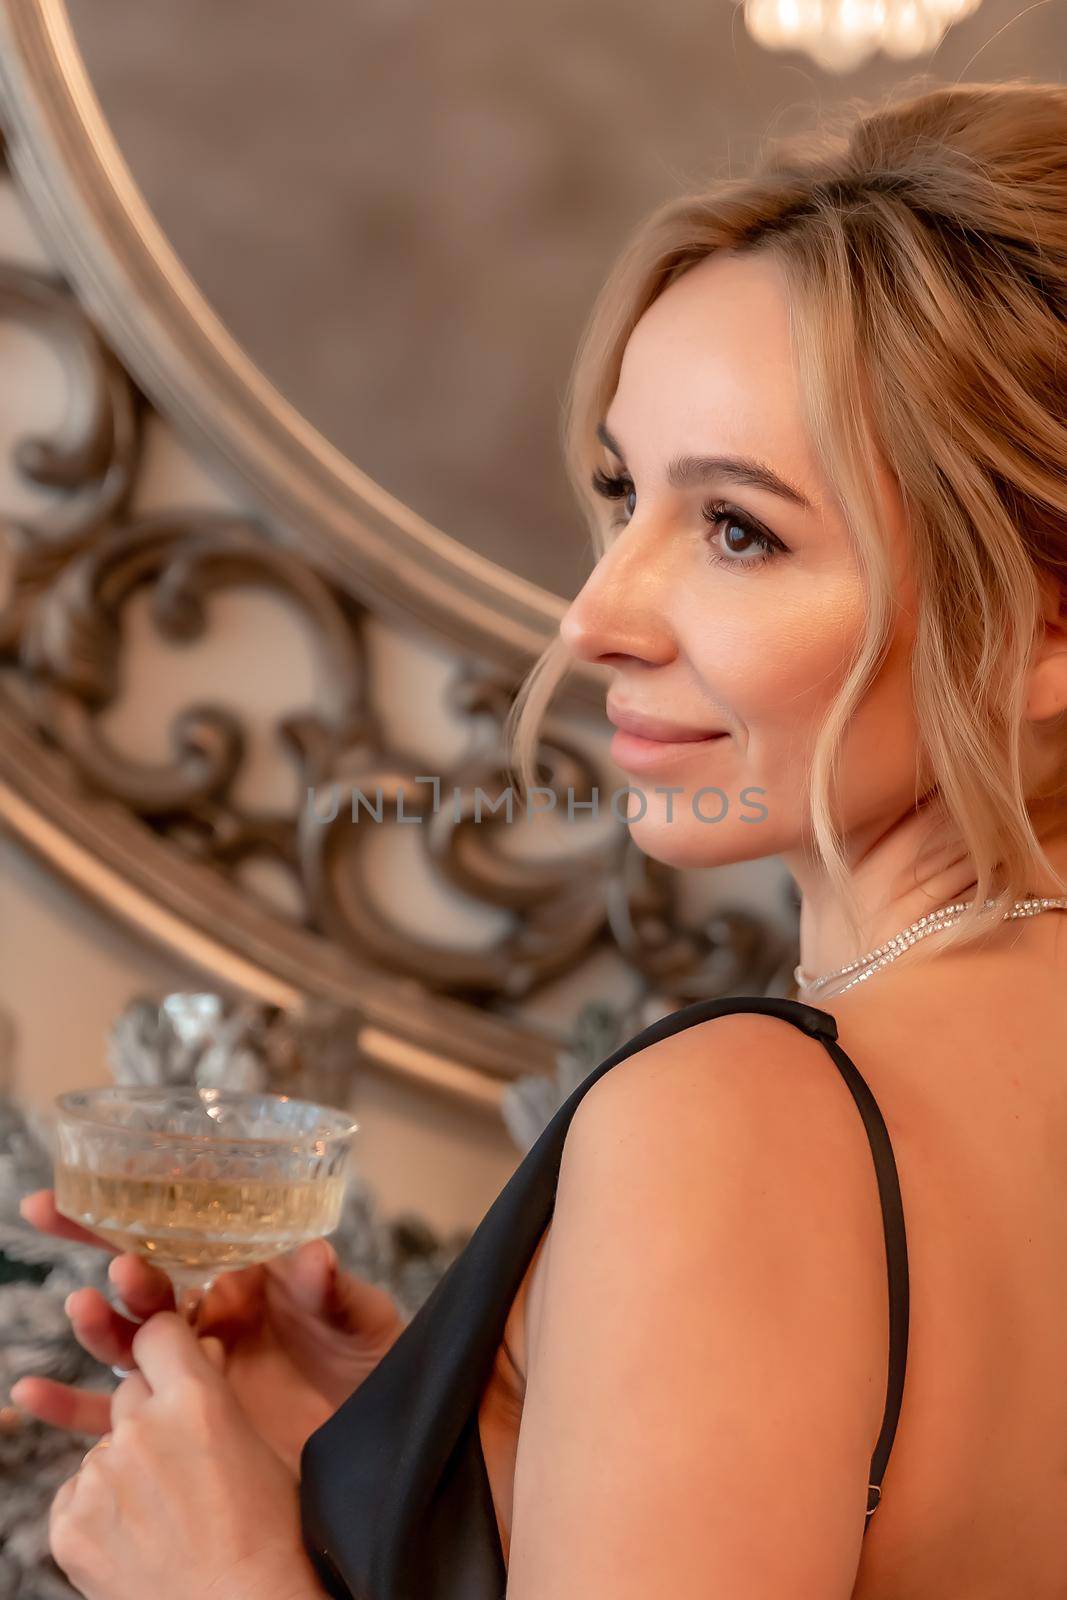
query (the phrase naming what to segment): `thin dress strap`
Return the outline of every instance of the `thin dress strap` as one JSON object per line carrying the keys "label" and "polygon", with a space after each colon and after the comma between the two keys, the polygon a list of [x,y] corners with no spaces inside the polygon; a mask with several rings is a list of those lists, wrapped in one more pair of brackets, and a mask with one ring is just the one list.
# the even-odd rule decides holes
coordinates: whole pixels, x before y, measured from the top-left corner
{"label": "thin dress strap", "polygon": [[837,1041],[836,1021],[828,1014],[820,1012],[830,1026],[817,1032],[848,1086],[864,1123],[873,1156],[881,1206],[887,1262],[889,1298],[889,1343],[887,1393],[881,1429],[871,1459],[865,1530],[881,1498],[881,1486],[898,1423],[904,1387],[909,1333],[910,1297],[909,1268],[904,1216],[898,1173],[889,1135],[877,1101],[862,1075]]}

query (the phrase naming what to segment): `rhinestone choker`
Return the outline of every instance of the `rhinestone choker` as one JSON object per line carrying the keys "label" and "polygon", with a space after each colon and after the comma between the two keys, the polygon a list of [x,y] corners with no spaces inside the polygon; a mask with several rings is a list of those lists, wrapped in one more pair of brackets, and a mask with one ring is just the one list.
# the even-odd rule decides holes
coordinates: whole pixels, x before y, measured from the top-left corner
{"label": "rhinestone choker", "polygon": [[[945,927],[951,926],[961,912],[969,908],[975,902],[961,901],[927,914],[870,952],[830,973],[817,977],[810,977],[799,964],[794,970],[794,977],[799,989],[820,989],[831,982],[855,972],[839,993],[871,977],[916,942]],[[1067,898],[1030,897],[1017,902],[1003,914],[1002,920],[1031,916],[1050,910],[1067,910]],[[994,899],[986,899],[983,909],[988,909],[996,904]]]}

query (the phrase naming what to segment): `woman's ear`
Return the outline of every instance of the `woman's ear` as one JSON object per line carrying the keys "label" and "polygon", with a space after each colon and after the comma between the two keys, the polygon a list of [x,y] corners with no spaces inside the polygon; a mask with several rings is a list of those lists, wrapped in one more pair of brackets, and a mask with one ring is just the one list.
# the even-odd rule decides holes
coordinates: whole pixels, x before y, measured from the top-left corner
{"label": "woman's ear", "polygon": [[1067,710],[1067,588],[1053,573],[1040,572],[1037,577],[1041,594],[1043,630],[1039,636],[1028,678],[1028,689],[1025,711],[1030,720],[1040,723]]}

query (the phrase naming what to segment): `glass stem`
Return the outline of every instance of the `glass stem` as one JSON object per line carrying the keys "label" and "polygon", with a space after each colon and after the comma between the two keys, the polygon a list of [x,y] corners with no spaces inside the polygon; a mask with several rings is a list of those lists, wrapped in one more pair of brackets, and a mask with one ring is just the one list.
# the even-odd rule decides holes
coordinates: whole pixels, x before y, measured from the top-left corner
{"label": "glass stem", "polygon": [[[200,1308],[207,1291],[214,1280],[214,1274],[206,1275],[194,1268],[173,1267],[166,1269],[174,1290],[177,1311],[195,1331],[197,1327]],[[111,1370],[121,1379],[131,1376],[137,1369],[113,1365]]]}
{"label": "glass stem", "polygon": [[213,1280],[213,1274],[206,1275],[194,1268],[170,1268],[169,1273],[175,1292],[176,1309],[195,1330],[197,1325],[200,1308],[205,1295]]}

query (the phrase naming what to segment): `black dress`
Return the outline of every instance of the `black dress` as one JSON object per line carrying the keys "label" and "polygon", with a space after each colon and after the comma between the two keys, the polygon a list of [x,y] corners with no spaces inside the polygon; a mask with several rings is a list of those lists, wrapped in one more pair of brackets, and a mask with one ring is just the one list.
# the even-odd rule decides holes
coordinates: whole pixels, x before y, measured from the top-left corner
{"label": "black dress", "polygon": [[305,1546],[326,1591],[343,1600],[505,1600],[506,1568],[479,1435],[478,1410],[515,1296],[552,1213],[564,1142],[571,1118],[587,1089],[611,1067],[649,1045],[702,1021],[734,1012],[754,1012],[786,1020],[822,1042],[853,1096],[870,1141],[882,1210],[889,1282],[889,1361],[885,1411],[871,1462],[864,1532],[876,1507],[899,1413],[908,1341],[909,1289],[905,1226],[895,1163],[885,1123],[868,1086],[837,1041],[834,1017],[798,1001],[769,997],[733,997],[690,1004],[652,1023],[592,1070],[562,1105],[514,1172],[465,1246],[386,1356],[334,1415],[307,1440],[301,1459],[301,1509]]}

